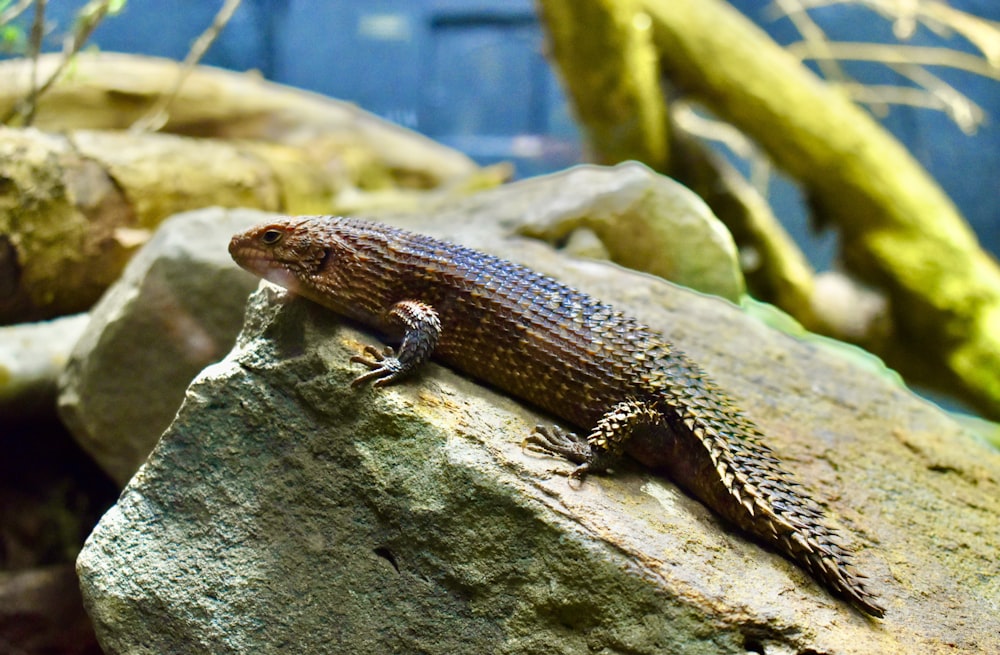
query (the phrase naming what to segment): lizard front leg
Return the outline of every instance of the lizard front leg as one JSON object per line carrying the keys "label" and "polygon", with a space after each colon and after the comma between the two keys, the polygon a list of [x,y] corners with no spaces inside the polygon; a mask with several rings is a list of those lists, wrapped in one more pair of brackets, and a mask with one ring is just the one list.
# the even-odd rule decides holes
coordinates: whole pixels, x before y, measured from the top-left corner
{"label": "lizard front leg", "polygon": [[387,346],[382,350],[370,345],[365,346],[364,351],[366,356],[358,355],[351,357],[350,361],[363,364],[371,370],[354,379],[351,384],[356,387],[374,379],[373,386],[377,387],[389,385],[411,373],[428,360],[437,344],[441,330],[440,320],[434,308],[418,301],[407,300],[395,303],[385,314],[382,322],[391,330],[400,330],[403,336],[398,353],[391,347]]}
{"label": "lizard front leg", "polygon": [[621,457],[625,443],[637,429],[654,424],[659,418],[659,412],[647,403],[639,400],[630,399],[617,404],[604,414],[585,439],[555,426],[548,427],[538,426],[535,431],[525,439],[525,445],[534,446],[538,451],[563,457],[579,465],[568,475],[581,481],[587,473],[606,471]]}

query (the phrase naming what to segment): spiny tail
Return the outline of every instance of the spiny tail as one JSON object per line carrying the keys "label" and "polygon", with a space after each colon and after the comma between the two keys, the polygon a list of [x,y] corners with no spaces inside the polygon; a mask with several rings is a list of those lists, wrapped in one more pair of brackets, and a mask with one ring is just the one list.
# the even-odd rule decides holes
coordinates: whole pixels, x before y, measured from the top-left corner
{"label": "spiny tail", "polygon": [[740,527],[774,546],[804,567],[814,578],[870,615],[880,618],[885,614],[875,595],[865,587],[866,576],[856,570],[852,553],[843,546],[841,537],[829,524],[823,511],[781,466],[780,462],[764,443],[760,431],[694,363],[681,356],[671,368],[672,389],[668,403],[679,418],[705,449],[724,492],[716,493],[719,488],[703,494],[716,501],[722,495],[724,507],[712,507]]}

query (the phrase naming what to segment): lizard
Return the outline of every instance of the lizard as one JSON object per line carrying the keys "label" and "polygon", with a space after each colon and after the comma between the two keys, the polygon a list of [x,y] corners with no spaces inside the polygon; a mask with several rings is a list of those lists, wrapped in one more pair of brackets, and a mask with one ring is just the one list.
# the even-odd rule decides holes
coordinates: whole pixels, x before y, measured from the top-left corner
{"label": "lizard", "polygon": [[660,333],[604,303],[523,266],[475,250],[375,222],[350,217],[306,216],[283,218],[251,228],[232,237],[229,253],[242,268],[380,332],[399,348],[367,346],[350,360],[367,368],[351,385],[386,386],[408,377],[431,358],[537,406],[585,433],[583,437],[558,427],[539,427],[524,440],[529,447],[566,459],[577,466],[568,474],[581,482],[588,473],[606,472],[624,453],[651,469],[662,473],[724,519],[796,562],[830,591],[868,615],[881,618],[885,611],[855,565],[855,556],[821,508],[782,465],[758,427],[700,367]]}

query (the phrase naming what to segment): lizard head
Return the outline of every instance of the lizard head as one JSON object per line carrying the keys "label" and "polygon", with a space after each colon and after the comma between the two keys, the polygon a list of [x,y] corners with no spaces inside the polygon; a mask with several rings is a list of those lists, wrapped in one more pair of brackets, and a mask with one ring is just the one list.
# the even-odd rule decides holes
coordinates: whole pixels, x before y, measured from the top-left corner
{"label": "lizard head", "polygon": [[253,227],[232,237],[228,250],[238,265],[254,274],[349,317],[371,324],[376,323],[389,305],[397,301],[395,274],[387,274],[393,247],[390,238],[403,232],[369,221],[339,216],[302,216],[283,218]]}
{"label": "lizard head", "polygon": [[284,219],[253,227],[232,237],[229,247],[230,256],[243,268],[261,277],[294,291],[299,289],[303,280],[319,272],[328,258],[331,250],[337,246],[337,240],[330,235],[316,229],[317,222],[310,216]]}

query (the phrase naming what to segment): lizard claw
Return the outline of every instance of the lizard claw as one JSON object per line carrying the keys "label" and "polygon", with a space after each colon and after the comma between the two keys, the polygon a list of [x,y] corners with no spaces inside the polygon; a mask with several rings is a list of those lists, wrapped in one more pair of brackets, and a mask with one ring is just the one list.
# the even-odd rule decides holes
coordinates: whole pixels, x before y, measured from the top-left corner
{"label": "lizard claw", "polygon": [[350,358],[350,362],[363,364],[371,370],[357,377],[351,382],[351,386],[355,388],[373,379],[373,386],[378,387],[390,384],[402,373],[403,367],[391,346],[386,346],[381,350],[370,344],[364,346],[363,351],[366,356],[356,355]]}
{"label": "lizard claw", "polygon": [[587,438],[581,437],[558,426],[536,426],[532,434],[526,437],[522,443],[523,448],[544,454],[563,458],[578,465],[570,470],[553,470],[552,473],[567,477],[574,488],[578,488],[589,473],[605,471],[614,460],[604,453],[594,450]]}
{"label": "lizard claw", "polygon": [[576,490],[583,486],[584,477],[589,469],[589,463],[583,463],[571,469],[557,469],[553,468],[546,471],[551,475],[555,475],[565,477],[571,489]]}
{"label": "lizard claw", "polygon": [[557,426],[539,426],[535,427],[534,431],[524,439],[521,446],[527,449],[550,455],[557,455],[577,464],[583,465],[591,459],[592,455],[591,447],[584,438]]}

